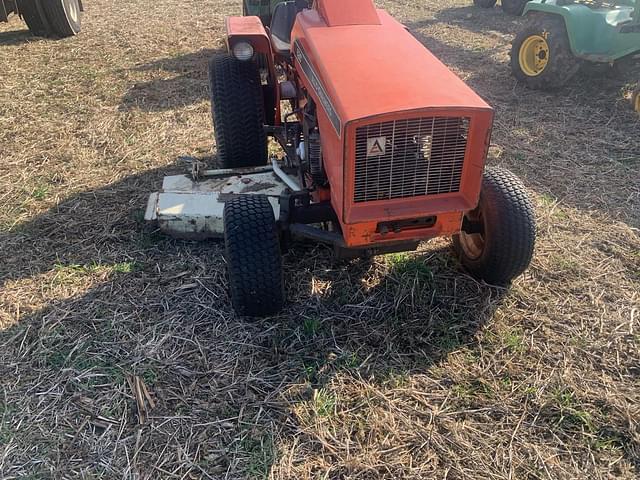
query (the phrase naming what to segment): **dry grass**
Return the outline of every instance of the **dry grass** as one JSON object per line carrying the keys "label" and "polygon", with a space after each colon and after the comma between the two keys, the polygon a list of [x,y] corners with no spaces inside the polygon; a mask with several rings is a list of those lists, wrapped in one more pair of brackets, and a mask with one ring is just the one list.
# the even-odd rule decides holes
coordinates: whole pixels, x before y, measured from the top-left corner
{"label": "dry grass", "polygon": [[491,162],[506,165],[522,177],[535,194],[541,235],[532,269],[507,292],[475,283],[461,271],[444,240],[425,245],[418,254],[381,257],[371,262],[335,263],[323,247],[301,245],[286,258],[289,305],[280,317],[252,324],[234,317],[227,301],[221,245],[178,242],[162,237],[140,222],[146,198],[181,155],[204,157],[212,153],[205,66],[211,51],[222,47],[222,17],[237,11],[239,3],[214,0],[117,2],[96,0],[89,3],[81,37],[57,42],[30,38],[16,19],[0,28],[0,327],[0,478],[171,478],[376,479],[383,478],[516,479],[637,478],[640,473],[640,124],[625,102],[639,68],[625,64],[615,72],[582,74],[571,86],[555,95],[529,91],[515,84],[506,66],[509,43],[520,21],[496,11],[474,10],[467,1],[417,2],[405,0],[379,2],[405,21],[416,35],[498,109]]}

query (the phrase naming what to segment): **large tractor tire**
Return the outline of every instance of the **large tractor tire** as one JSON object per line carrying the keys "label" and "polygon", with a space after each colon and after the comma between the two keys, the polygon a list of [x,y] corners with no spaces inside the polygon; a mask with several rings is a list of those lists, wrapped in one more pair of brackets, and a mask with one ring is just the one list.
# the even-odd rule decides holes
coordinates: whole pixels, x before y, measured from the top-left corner
{"label": "large tractor tire", "polygon": [[20,0],[18,4],[19,11],[30,30],[35,36],[54,36],[62,38],[77,35],[81,29],[81,4],[79,0]]}
{"label": "large tractor tire", "polygon": [[57,35],[61,37],[69,37],[77,35],[81,29],[81,6],[79,0],[43,0],[41,3],[53,31]]}
{"label": "large tractor tire", "polygon": [[234,309],[239,316],[262,317],[276,314],[282,309],[284,302],[284,285],[282,261],[279,237],[272,207],[266,196],[258,195],[241,195],[226,202],[224,210],[224,237],[231,298]]}
{"label": "large tractor tire", "polygon": [[481,8],[490,8],[494,7],[497,1],[498,0],[473,0],[474,5]]}
{"label": "large tractor tire", "polygon": [[510,172],[499,168],[486,168],[478,207],[467,215],[466,221],[476,226],[472,233],[462,232],[453,238],[454,249],[458,255],[462,264],[473,277],[494,285],[507,285],[528,268],[533,255],[536,237],[536,226],[533,206],[524,186],[518,178]]}
{"label": "large tractor tire", "polygon": [[507,13],[513,15],[521,16],[523,13],[525,7],[529,0],[501,0],[503,10]]}
{"label": "large tractor tire", "polygon": [[36,36],[41,36],[45,37],[51,35],[51,29],[45,16],[43,19],[44,9],[37,4],[35,0],[19,0],[18,5],[19,13],[27,25],[31,33]]}
{"label": "large tractor tire", "polygon": [[632,94],[631,100],[632,106],[637,113],[640,114],[640,83],[639,81],[638,85]]}
{"label": "large tractor tire", "polygon": [[575,74],[579,70],[580,62],[572,53],[564,20],[559,16],[533,14],[521,31],[516,37],[512,45],[510,65],[512,72],[516,79],[533,89],[548,90],[561,87],[567,83]]}
{"label": "large tractor tire", "polygon": [[260,166],[267,164],[267,138],[264,128],[265,117],[263,96],[259,70],[254,61],[240,61],[229,55],[216,55],[211,61],[209,67],[209,74],[213,122],[217,151],[216,167],[221,168],[233,168]]}

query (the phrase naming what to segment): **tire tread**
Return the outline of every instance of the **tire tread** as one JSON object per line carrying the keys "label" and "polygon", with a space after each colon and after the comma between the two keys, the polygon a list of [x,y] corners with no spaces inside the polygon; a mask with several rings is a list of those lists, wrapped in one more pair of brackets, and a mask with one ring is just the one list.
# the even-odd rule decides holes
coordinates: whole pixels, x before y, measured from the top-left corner
{"label": "tire tread", "polygon": [[454,245],[463,264],[474,277],[496,285],[506,285],[525,271],[529,266],[533,256],[536,238],[536,224],[534,208],[525,187],[517,177],[507,170],[495,167],[488,167],[485,172],[480,200],[488,226],[491,230],[484,254],[477,260],[470,260],[464,254],[457,237],[454,238]]}
{"label": "tire tread", "polygon": [[276,314],[281,310],[284,302],[284,286],[282,260],[278,234],[273,209],[267,197],[260,195],[241,195],[227,202],[224,209],[225,247],[228,266],[230,292],[234,309],[240,315],[254,317],[262,317]]}
{"label": "tire tread", "polygon": [[75,29],[66,15],[63,3],[63,0],[47,0],[42,2],[42,7],[46,14],[50,24],[55,33],[61,37],[70,37],[76,35],[79,31],[79,24]]}
{"label": "tire tread", "polygon": [[264,125],[265,114],[259,70],[253,61],[242,62],[227,54],[213,56],[209,66],[209,78],[210,84],[212,116],[217,149],[216,166],[220,168],[239,168],[265,165],[267,161],[267,141]]}

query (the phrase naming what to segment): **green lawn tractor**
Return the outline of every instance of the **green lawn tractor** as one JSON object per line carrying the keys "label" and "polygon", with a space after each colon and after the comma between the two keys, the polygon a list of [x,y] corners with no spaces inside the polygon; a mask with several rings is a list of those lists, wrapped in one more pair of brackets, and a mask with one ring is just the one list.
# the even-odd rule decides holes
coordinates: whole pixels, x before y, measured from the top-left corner
{"label": "green lawn tractor", "polygon": [[25,21],[30,31],[35,35],[39,36],[63,38],[73,36],[79,33],[81,28],[81,13],[83,9],[81,0],[0,0],[0,22],[7,22],[11,14],[17,14]]}
{"label": "green lawn tractor", "polygon": [[548,90],[563,86],[576,74],[581,65],[587,62],[595,64],[611,64],[625,57],[640,53],[640,0],[595,1],[541,0],[532,0],[525,5],[524,13],[526,23],[513,42],[511,53],[511,67],[514,77],[532,89]]}
{"label": "green lawn tractor", "polygon": [[[525,7],[529,0],[501,0],[501,4],[504,11],[507,13],[520,16],[523,12]],[[493,8],[496,4],[498,0],[474,0],[474,5],[483,8]]]}

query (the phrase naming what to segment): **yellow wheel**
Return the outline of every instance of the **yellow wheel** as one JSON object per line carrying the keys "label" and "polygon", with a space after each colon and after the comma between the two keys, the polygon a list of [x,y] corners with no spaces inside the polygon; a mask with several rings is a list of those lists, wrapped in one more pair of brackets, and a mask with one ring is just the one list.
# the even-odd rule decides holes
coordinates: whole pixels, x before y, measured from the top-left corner
{"label": "yellow wheel", "polygon": [[640,114],[640,83],[632,95],[632,104],[635,111]]}
{"label": "yellow wheel", "polygon": [[532,35],[524,40],[519,51],[519,62],[521,70],[528,76],[533,77],[540,75],[545,69],[549,61],[550,53],[550,49],[545,37],[538,35]]}
{"label": "yellow wheel", "polygon": [[510,54],[510,65],[512,73],[517,80],[531,88],[543,90],[549,90],[561,87],[567,83],[579,69],[581,61],[573,55],[564,19],[557,15],[538,14],[528,14],[521,30],[514,39]]}

